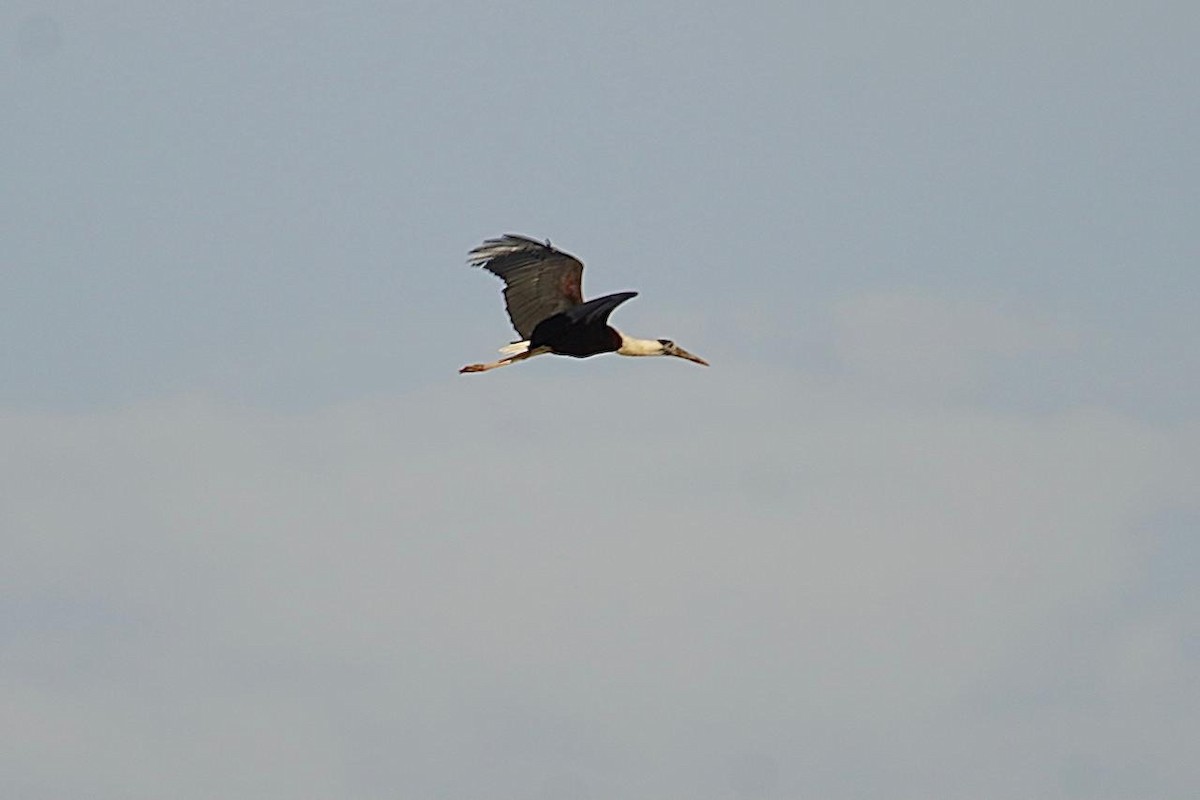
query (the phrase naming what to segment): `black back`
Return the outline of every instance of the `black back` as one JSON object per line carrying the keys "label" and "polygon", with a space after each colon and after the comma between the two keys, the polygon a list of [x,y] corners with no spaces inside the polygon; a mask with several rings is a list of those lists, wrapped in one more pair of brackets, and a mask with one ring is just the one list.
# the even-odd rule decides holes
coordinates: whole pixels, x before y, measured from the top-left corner
{"label": "black back", "polygon": [[621,343],[620,335],[607,324],[608,317],[617,306],[637,295],[637,292],[621,292],[600,297],[553,315],[536,325],[530,337],[530,347],[549,346],[554,353],[579,357],[583,357],[617,350]]}

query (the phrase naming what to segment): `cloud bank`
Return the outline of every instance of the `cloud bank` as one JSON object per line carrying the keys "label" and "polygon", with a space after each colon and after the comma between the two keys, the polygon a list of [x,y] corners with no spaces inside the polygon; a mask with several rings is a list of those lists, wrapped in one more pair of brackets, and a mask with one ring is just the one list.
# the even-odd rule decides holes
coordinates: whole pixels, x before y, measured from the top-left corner
{"label": "cloud bank", "polygon": [[614,360],[565,364],[288,415],[189,397],[84,414],[11,414],[3,420],[6,551],[5,705],[12,731],[4,780],[28,797],[542,796],[547,797],[853,797],[887,784],[896,796],[1174,796],[1198,775],[1182,751],[1196,738],[1196,591],[1159,558],[1197,518],[1193,489],[1200,464],[1195,426],[1155,427],[1098,408],[1020,415],[953,403],[896,404],[855,384],[718,366],[709,372]]}

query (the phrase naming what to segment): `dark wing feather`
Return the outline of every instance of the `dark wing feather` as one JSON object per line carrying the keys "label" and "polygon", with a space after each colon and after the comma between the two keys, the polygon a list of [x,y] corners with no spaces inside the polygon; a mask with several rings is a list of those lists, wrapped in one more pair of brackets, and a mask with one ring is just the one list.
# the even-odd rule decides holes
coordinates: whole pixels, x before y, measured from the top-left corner
{"label": "dark wing feather", "polygon": [[504,280],[506,307],[514,328],[523,339],[529,339],[538,322],[582,303],[581,284],[583,265],[576,257],[552,247],[549,242],[543,243],[520,235],[508,234],[502,237],[488,240],[470,252],[469,264],[480,266]]}
{"label": "dark wing feather", "polygon": [[563,313],[574,324],[603,326],[607,324],[608,317],[620,304],[636,296],[638,292],[628,291],[603,296],[570,308]]}

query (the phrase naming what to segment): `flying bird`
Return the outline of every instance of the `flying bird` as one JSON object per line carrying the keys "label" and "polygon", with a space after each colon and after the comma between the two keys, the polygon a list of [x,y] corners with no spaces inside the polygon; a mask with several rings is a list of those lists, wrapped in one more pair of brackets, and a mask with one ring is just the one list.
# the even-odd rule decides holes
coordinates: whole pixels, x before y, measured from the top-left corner
{"label": "flying bird", "polygon": [[553,247],[548,240],[544,243],[520,235],[508,234],[499,238],[489,239],[470,252],[469,264],[486,269],[503,280],[506,306],[511,322],[521,339],[499,350],[506,357],[493,362],[467,365],[460,369],[460,373],[482,372],[548,353],[581,358],[611,352],[627,356],[673,356],[707,366],[707,362],[666,339],[640,339],[629,336],[608,325],[608,316],[622,303],[636,296],[637,292],[618,292],[584,302],[581,290],[583,263],[574,256]]}

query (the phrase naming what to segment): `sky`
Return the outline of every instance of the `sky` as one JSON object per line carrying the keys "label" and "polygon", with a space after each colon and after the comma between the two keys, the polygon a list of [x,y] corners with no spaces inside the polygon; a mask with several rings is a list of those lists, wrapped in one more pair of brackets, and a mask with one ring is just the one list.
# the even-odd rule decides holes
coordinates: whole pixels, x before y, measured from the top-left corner
{"label": "sky", "polygon": [[[484,3],[480,2],[178,3],[11,0],[0,8],[0,545],[0,795],[25,798],[455,798],[775,800],[784,798],[1191,799],[1200,785],[1192,743],[1200,738],[1200,315],[1199,9],[1191,2]],[[676,359],[544,358],[480,376],[456,374],[512,339],[495,278],[464,263],[472,246],[507,231],[545,238],[585,260],[584,295],[639,290],[611,321],[636,337],[668,337],[713,363],[708,370]]]}

